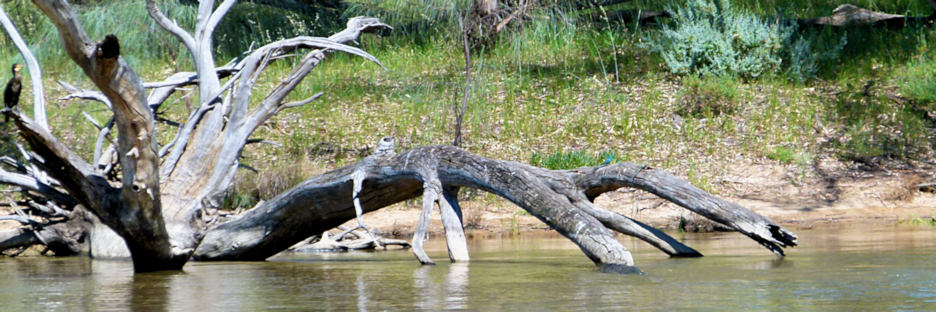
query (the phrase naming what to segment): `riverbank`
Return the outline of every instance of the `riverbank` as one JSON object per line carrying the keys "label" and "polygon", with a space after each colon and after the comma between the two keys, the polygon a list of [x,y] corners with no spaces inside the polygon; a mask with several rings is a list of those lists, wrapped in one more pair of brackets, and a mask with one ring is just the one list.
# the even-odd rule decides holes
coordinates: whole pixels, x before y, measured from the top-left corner
{"label": "riverbank", "polygon": [[[848,224],[896,224],[929,225],[936,216],[936,192],[919,190],[917,185],[934,180],[932,167],[912,169],[865,171],[850,167],[845,163],[826,159],[823,165],[804,171],[800,168],[762,161],[733,165],[724,176],[711,178],[719,188],[717,195],[763,215],[792,230]],[[696,214],[646,192],[629,189],[619,189],[596,198],[598,206],[654,226],[672,231],[718,231],[719,226]],[[484,195],[468,195],[462,192],[464,220],[469,235],[505,235],[550,230],[545,224],[506,200],[489,198]],[[410,238],[419,216],[419,202],[400,204],[364,215],[364,222],[388,236]],[[438,217],[438,211],[434,211],[430,232],[441,235],[442,227]],[[349,221],[348,225],[353,225],[357,221]]]}

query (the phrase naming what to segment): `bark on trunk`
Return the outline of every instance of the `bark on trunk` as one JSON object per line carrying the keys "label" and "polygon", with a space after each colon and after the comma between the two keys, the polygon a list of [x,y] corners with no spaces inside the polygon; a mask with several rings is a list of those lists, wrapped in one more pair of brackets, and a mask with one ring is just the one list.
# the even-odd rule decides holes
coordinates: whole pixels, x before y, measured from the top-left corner
{"label": "bark on trunk", "polygon": [[[85,207],[122,238],[123,242],[95,238],[96,243],[107,243],[117,251],[124,242],[138,272],[181,269],[200,241],[211,209],[218,206],[218,199],[231,185],[241,152],[254,130],[279,111],[310,102],[318,96],[297,102],[282,102],[331,51],[341,51],[361,56],[378,63],[374,57],[359,49],[342,44],[355,41],[362,33],[380,31],[390,27],[373,18],[356,17],[349,20],[346,29],[328,38],[302,36],[274,42],[254,50],[244,58],[233,62],[226,71],[216,67],[213,57],[212,35],[214,30],[236,1],[224,0],[215,7],[215,1],[201,0],[194,33],[188,33],[160,12],[154,0],[147,0],[147,10],[159,25],[177,37],[191,53],[197,77],[155,86],[159,88],[198,82],[200,98],[199,106],[163,151],[157,148],[154,110],[168,97],[169,89],[156,89],[149,103],[142,80],[122,58],[118,37],[109,34],[99,42],[90,40],[69,4],[63,0],[33,0],[57,28],[66,53],[85,73],[100,91],[92,96],[108,105],[115,115],[98,137],[101,143],[112,125],[119,129],[115,151],[120,164],[120,180],[108,180],[106,170],[100,171],[77,155],[50,133],[38,109],[36,122],[15,110],[7,112],[34,153],[41,157],[31,160],[59,183],[54,187],[37,175],[31,177],[0,171],[0,183],[13,182],[24,188],[47,194],[61,193],[58,186],[75,202]],[[299,49],[311,49],[297,67],[258,103],[249,102],[257,77],[273,61]],[[5,31],[18,38],[17,32],[0,13]],[[219,81],[222,75],[233,75],[223,87]],[[98,146],[94,162],[102,160]]]}
{"label": "bark on trunk", "polygon": [[[514,162],[488,159],[451,146],[428,146],[414,149],[374,164],[358,163],[314,177],[234,220],[209,230],[194,256],[197,260],[263,260],[310,236],[334,227],[355,217],[352,201],[352,173],[362,169],[367,173],[359,197],[364,211],[372,211],[401,201],[418,197],[440,188],[469,187],[487,191],[509,200],[529,212],[578,245],[589,259],[609,270],[631,270],[634,263],[630,254],[614,237],[608,228],[643,239],[674,256],[699,256],[699,253],[657,230],[593,205],[592,200],[602,193],[622,187],[634,187],[648,191],[745,234],[781,256],[783,247],[796,246],[796,236],[768,219],[735,204],[722,200],[662,171],[631,164],[623,164],[554,171]],[[421,262],[426,263],[416,245],[414,250]],[[449,252],[452,259],[457,260],[454,252]]]}

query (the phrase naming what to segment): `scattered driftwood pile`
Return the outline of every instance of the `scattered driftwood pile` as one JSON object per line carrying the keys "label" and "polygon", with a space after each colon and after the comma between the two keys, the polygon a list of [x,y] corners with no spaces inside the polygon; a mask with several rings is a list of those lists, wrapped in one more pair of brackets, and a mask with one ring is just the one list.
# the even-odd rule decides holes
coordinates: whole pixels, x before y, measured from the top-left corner
{"label": "scattered driftwood pile", "polygon": [[339,226],[338,229],[342,230],[342,232],[334,236],[328,232],[324,232],[320,235],[313,236],[287,249],[288,251],[300,253],[315,252],[343,252],[351,250],[373,249],[382,248],[386,249],[389,246],[398,246],[404,248],[411,248],[410,242],[404,240],[384,238],[369,231],[358,231],[354,229],[348,229]]}

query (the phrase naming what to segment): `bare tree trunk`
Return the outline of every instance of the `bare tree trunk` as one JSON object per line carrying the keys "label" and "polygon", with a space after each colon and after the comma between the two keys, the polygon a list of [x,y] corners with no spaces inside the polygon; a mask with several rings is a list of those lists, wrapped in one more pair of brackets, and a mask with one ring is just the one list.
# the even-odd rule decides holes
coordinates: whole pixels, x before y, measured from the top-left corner
{"label": "bare tree trunk", "polygon": [[[450,146],[430,146],[414,149],[373,165],[358,163],[314,177],[254,209],[237,219],[210,229],[193,257],[199,260],[263,260],[312,235],[334,227],[354,217],[351,195],[351,174],[359,169],[368,172],[359,197],[365,211],[372,211],[405,200],[415,198],[437,187],[430,181],[439,180],[441,188],[464,187],[477,188],[505,198],[523,208],[578,245],[590,260],[604,267],[618,268],[634,266],[629,252],[617,242],[609,228],[647,241],[673,256],[699,256],[699,253],[657,230],[593,205],[592,200],[602,193],[622,187],[635,187],[655,194],[747,235],[781,256],[783,247],[796,245],[796,236],[768,219],[735,204],[724,201],[662,171],[631,164],[621,164],[556,171],[539,168],[520,163],[487,159]],[[421,262],[428,263],[419,252],[414,243],[414,250]],[[457,260],[454,252],[449,252],[453,260]]]}
{"label": "bare tree trunk", "polygon": [[[148,102],[143,82],[121,57],[119,39],[111,34],[98,43],[90,39],[68,3],[63,0],[33,0],[58,29],[67,55],[80,67],[101,92],[85,95],[103,102],[114,112],[114,118],[101,131],[98,142],[102,143],[112,123],[118,130],[116,154],[120,164],[120,180],[108,180],[107,170],[102,171],[82,159],[51,134],[44,122],[46,114],[37,112],[37,122],[14,110],[8,112],[36,157],[30,165],[40,167],[29,175],[0,171],[0,183],[7,181],[31,192],[57,196],[64,190],[71,201],[84,206],[123,239],[123,243],[95,238],[118,249],[124,243],[134,261],[136,272],[181,269],[199,243],[213,208],[217,207],[219,198],[231,185],[241,152],[250,135],[269,118],[283,109],[305,104],[315,99],[317,95],[303,101],[284,103],[286,96],[332,51],[342,51],[378,61],[363,51],[341,43],[354,41],[363,33],[390,28],[376,19],[359,17],[350,19],[346,29],[328,38],[298,37],[273,42],[251,52],[246,58],[234,62],[224,69],[216,67],[213,57],[212,34],[219,22],[236,1],[224,0],[215,8],[213,0],[201,0],[194,35],[185,31],[160,12],[154,0],[147,0],[147,9],[159,25],[177,37],[192,54],[195,77],[156,84],[155,89],[197,83],[200,91],[200,105],[184,124],[171,142],[160,149],[156,140],[155,110],[171,93],[171,89],[158,89]],[[298,49],[312,49],[292,72],[258,103],[250,103],[252,91],[258,75],[272,62]],[[14,39],[20,36],[4,14],[0,14],[6,30]],[[219,82],[222,75],[233,75],[224,86]],[[95,163],[104,160],[97,147]],[[34,81],[34,90],[41,90],[41,81]],[[175,78],[184,78],[188,74],[175,74]],[[29,54],[28,49],[20,48],[23,55]]]}
{"label": "bare tree trunk", "polygon": [[454,107],[455,123],[455,132],[453,141],[453,145],[457,147],[461,147],[462,137],[462,128],[463,120],[470,96],[471,84],[471,61],[469,43],[468,38],[469,34],[464,22],[460,22],[463,42],[465,65],[465,84],[462,104],[460,106],[456,100]]}

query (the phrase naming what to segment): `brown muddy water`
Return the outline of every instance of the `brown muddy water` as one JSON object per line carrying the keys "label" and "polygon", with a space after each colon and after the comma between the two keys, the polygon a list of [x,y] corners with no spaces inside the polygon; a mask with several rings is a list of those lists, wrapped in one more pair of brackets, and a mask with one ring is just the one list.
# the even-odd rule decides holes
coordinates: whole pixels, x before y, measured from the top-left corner
{"label": "brown muddy water", "polygon": [[468,311],[593,310],[814,311],[936,311],[936,226],[855,226],[797,231],[802,246],[788,250],[788,257],[777,258],[739,233],[675,234],[678,238],[701,251],[706,257],[694,259],[671,259],[641,242],[624,237],[620,240],[633,251],[638,265],[647,275],[621,275],[601,273],[571,242],[555,235],[470,240],[471,264],[449,264],[442,237],[433,237],[427,251],[439,264],[435,266],[420,266],[408,251],[366,252],[339,254],[294,254],[277,256],[266,262],[242,262],[188,263],[181,273],[133,274],[130,262],[92,260],[83,257],[65,258],[0,258],[0,311],[128,311],[304,311],[308,310],[361,311],[463,310]]}

